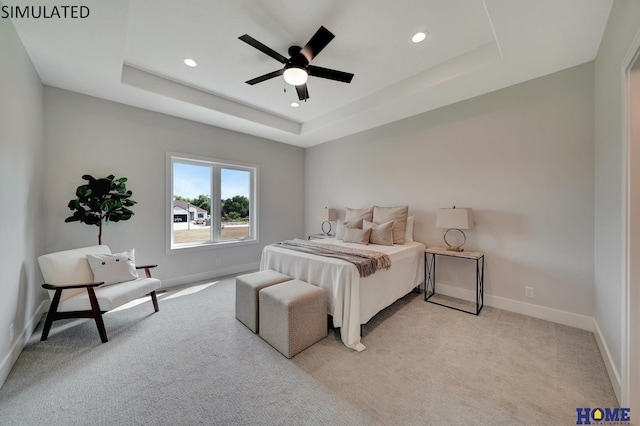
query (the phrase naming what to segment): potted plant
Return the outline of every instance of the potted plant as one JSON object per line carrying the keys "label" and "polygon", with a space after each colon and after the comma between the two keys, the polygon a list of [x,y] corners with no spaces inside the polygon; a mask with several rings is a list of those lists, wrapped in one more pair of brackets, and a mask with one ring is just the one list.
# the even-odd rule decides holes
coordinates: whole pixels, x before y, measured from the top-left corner
{"label": "potted plant", "polygon": [[70,222],[79,221],[88,225],[94,225],[99,227],[98,240],[98,244],[101,244],[102,230],[103,222],[116,222],[130,219],[135,213],[128,208],[132,206],[137,202],[130,199],[132,191],[126,189],[127,178],[123,177],[118,179],[114,179],[114,175],[110,175],[105,178],[96,179],[90,175],[83,175],[81,178],[89,182],[78,187],[76,191],[76,198],[71,200],[68,204],[69,209],[74,211],[73,215],[65,219],[65,222]]}

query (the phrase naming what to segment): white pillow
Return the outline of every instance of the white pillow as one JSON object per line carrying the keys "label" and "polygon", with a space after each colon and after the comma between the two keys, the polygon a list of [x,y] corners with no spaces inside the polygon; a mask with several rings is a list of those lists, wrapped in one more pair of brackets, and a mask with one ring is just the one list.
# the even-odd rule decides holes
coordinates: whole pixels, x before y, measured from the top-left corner
{"label": "white pillow", "polygon": [[343,239],[345,230],[346,228],[346,222],[339,219],[336,223],[336,227],[335,238],[338,239]]}
{"label": "white pillow", "polygon": [[393,245],[393,237],[392,228],[395,221],[389,221],[382,224],[377,224],[365,220],[363,223],[363,229],[371,229],[371,233],[370,237],[369,242],[373,244],[385,245],[389,246]]}
{"label": "white pillow", "polygon": [[414,215],[407,217],[407,223],[405,233],[405,242],[414,242],[413,237],[414,225],[415,217]]}
{"label": "white pillow", "polygon": [[104,285],[112,284],[134,280],[138,278],[138,274],[135,265],[135,250],[133,249],[121,253],[111,254],[87,254],[86,257],[94,276],[94,282],[104,282]]}

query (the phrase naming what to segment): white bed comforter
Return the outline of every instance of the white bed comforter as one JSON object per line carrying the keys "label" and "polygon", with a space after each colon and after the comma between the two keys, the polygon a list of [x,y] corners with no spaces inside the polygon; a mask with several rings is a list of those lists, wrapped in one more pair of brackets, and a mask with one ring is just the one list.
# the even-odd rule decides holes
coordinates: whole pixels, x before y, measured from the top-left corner
{"label": "white bed comforter", "polygon": [[326,289],[328,293],[328,313],[333,316],[334,326],[341,327],[341,339],[346,346],[360,352],[366,348],[360,341],[360,325],[366,323],[377,313],[408,293],[424,280],[424,244],[416,242],[408,242],[403,245],[385,246],[371,244],[365,247],[361,245],[334,239],[315,240],[329,244],[337,244],[355,248],[379,251],[389,255],[393,266],[388,270],[380,270],[367,278],[360,278],[356,266],[346,261],[312,254],[294,251],[270,245],[263,248],[260,269],[271,269]]}

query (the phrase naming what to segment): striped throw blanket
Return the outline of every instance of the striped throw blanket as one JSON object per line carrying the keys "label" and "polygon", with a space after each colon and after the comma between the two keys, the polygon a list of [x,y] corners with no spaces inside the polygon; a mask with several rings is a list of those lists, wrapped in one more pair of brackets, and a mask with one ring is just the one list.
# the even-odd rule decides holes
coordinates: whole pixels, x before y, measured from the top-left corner
{"label": "striped throw blanket", "polygon": [[288,240],[273,244],[275,246],[306,253],[335,258],[344,260],[354,264],[357,268],[361,277],[366,277],[371,275],[380,269],[389,269],[391,266],[391,259],[387,254],[380,252],[369,250],[364,250],[333,244],[326,244],[300,239]]}

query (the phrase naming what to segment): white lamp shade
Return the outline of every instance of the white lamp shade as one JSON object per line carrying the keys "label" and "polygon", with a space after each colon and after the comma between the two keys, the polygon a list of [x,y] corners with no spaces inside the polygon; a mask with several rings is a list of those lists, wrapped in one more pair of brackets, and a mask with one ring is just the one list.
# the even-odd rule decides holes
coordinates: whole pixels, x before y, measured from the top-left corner
{"label": "white lamp shade", "polygon": [[332,208],[328,208],[327,207],[320,209],[318,212],[318,219],[322,221],[333,221],[337,220],[337,217],[336,210]]}
{"label": "white lamp shade", "polygon": [[436,227],[448,229],[470,229],[473,225],[473,219],[472,210],[469,208],[452,208],[438,209],[436,216]]}
{"label": "white lamp shade", "polygon": [[284,80],[289,84],[296,86],[301,85],[306,83],[308,78],[308,74],[303,68],[292,67],[285,69],[284,74]]}

